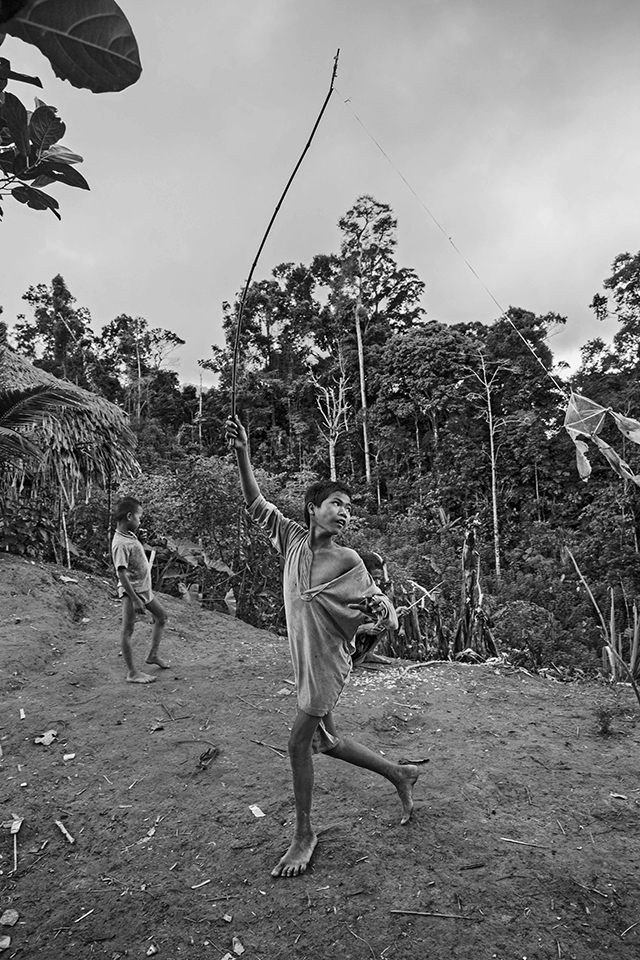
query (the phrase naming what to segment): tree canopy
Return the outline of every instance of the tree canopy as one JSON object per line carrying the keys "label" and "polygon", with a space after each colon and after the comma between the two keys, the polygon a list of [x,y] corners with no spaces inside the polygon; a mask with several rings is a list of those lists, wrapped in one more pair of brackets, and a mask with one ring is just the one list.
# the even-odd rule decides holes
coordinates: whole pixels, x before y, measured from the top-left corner
{"label": "tree canopy", "polygon": [[[617,591],[619,629],[633,631],[635,601],[640,609],[640,519],[637,488],[616,476],[596,453],[588,484],[579,479],[573,446],[562,427],[570,389],[632,417],[640,413],[637,384],[640,367],[640,255],[619,254],[593,306],[616,314],[620,325],[610,345],[596,339],[584,345],[582,366],[571,376],[556,365],[548,335],[566,320],[554,312],[539,316],[517,304],[492,323],[444,323],[425,313],[425,281],[409,266],[397,261],[396,220],[387,205],[364,195],[340,219],[341,242],[337,251],[320,252],[307,263],[281,263],[249,287],[241,336],[237,407],[249,433],[253,462],[276,497],[295,514],[295,504],[307,481],[337,475],[353,485],[357,516],[351,535],[354,545],[383,553],[395,575],[437,590],[436,612],[442,629],[434,649],[448,642],[444,611],[458,604],[460,559],[466,531],[483,571],[484,583],[496,612],[524,602],[546,611],[544,618],[568,660],[570,648],[596,650],[600,628],[574,571],[566,566],[567,546],[603,607]],[[237,540],[240,508],[225,485],[226,520],[216,511],[216,530],[199,529],[193,496],[203,505],[216,496],[216,477],[228,477],[223,426],[230,407],[231,368],[238,301],[222,305],[225,342],[201,362],[218,374],[215,387],[181,384],[170,360],[183,341],[177,332],[153,326],[146,318],[122,313],[95,331],[88,309],[78,304],[61,275],[29,287],[24,296],[26,311],[5,333],[12,346],[36,367],[116,406],[134,434],[146,492],[153,501],[150,517],[168,517],[161,501],[170,485],[175,508],[170,516],[184,539],[199,540],[230,569],[243,569],[262,555],[255,539]],[[640,474],[638,448],[606,421],[601,433]],[[277,601],[277,577],[258,606],[244,592],[241,604],[258,621]],[[524,627],[530,658],[542,656],[531,631]],[[241,582],[257,584],[255,567]]]}

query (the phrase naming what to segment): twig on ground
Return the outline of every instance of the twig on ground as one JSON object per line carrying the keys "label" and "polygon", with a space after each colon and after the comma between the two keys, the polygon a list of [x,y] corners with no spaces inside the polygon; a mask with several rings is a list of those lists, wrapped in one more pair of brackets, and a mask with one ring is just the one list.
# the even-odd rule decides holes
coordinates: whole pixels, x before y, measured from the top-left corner
{"label": "twig on ground", "polygon": [[265,708],[255,704],[238,695],[236,695],[238,699],[247,704],[255,709],[265,709]]}
{"label": "twig on ground", "polygon": [[13,819],[10,825],[10,831],[13,838],[14,873],[17,873],[18,867],[18,859],[17,836],[20,830],[24,818],[21,818],[12,813]]}
{"label": "twig on ground", "polygon": [[58,820],[53,821],[58,827],[69,843],[74,844],[75,840],[68,831],[62,822]]}
{"label": "twig on ground", "polygon": [[440,664],[445,664],[449,665],[452,661],[436,660],[432,660],[428,661],[422,661],[414,663],[403,669],[403,674],[413,670],[422,668],[428,666],[432,666]]}
{"label": "twig on ground", "polygon": [[205,743],[212,747],[217,748],[217,745],[206,739],[202,738],[196,738],[192,739],[173,741],[177,744],[190,744]]}
{"label": "twig on ground", "polygon": [[574,878],[574,883],[586,891],[596,893],[603,897],[608,899],[608,894],[602,892],[595,888],[590,888],[580,883]]}
{"label": "twig on ground", "polygon": [[376,956],[374,951],[369,942],[355,933],[349,926],[345,923],[348,931],[357,939],[364,943],[368,947],[371,952],[372,958]]}
{"label": "twig on ground", "polygon": [[250,741],[258,745],[263,746],[270,749],[278,754],[282,759],[286,758],[286,752],[280,748],[276,748],[276,747],[262,741],[258,740],[251,739]]}
{"label": "twig on ground", "polygon": [[79,917],[75,920],[72,922],[77,923],[78,923],[94,912],[95,908],[92,908],[92,909],[86,912]]}
{"label": "twig on ground", "polygon": [[219,750],[217,746],[211,746],[200,755],[197,766],[201,769],[206,769],[209,764],[218,756]]}
{"label": "twig on ground", "polygon": [[476,918],[463,915],[458,915],[430,912],[399,909],[391,909],[390,913],[394,914],[411,915],[430,917],[463,920],[475,922],[481,922]]}
{"label": "twig on ground", "polygon": [[130,884],[124,881],[119,878],[112,875],[104,875],[99,878],[103,882],[112,883],[116,883],[123,887],[123,888],[128,889]]}
{"label": "twig on ground", "polygon": [[637,921],[625,929],[620,935],[622,939],[626,934],[627,933],[635,927],[638,926],[639,921]]}
{"label": "twig on ground", "polygon": [[510,838],[500,837],[499,839],[502,841],[516,844],[529,846],[536,847],[544,849],[551,849],[550,845],[543,845],[538,843],[522,841]]}

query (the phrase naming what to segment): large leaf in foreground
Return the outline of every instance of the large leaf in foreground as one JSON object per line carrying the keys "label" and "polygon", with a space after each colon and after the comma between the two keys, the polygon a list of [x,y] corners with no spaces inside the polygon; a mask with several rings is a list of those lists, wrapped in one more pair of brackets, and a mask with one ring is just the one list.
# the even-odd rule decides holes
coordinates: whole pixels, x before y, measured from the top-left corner
{"label": "large leaf in foreground", "polygon": [[29,0],[0,0],[0,25],[15,15],[19,10],[23,8],[28,4]]}
{"label": "large leaf in foreground", "polygon": [[33,113],[29,122],[29,133],[31,141],[38,150],[42,151],[58,142],[64,135],[66,128],[65,124],[57,115],[57,108],[42,104]]}
{"label": "large leaf in foreground", "polygon": [[40,190],[26,185],[14,187],[11,191],[12,196],[21,203],[26,204],[29,208],[37,210],[45,210],[50,209],[57,218],[61,219],[61,215],[57,212],[59,205],[57,200]]}
{"label": "large leaf in foreground", "polygon": [[2,29],[12,36],[34,45],[48,58],[57,76],[77,87],[90,89],[94,93],[119,91],[136,82],[142,71],[137,44],[130,25],[120,7],[112,0],[31,0],[2,25]]}
{"label": "large leaf in foreground", "polygon": [[4,123],[8,129],[18,152],[25,157],[28,156],[30,146],[28,124],[28,115],[26,109],[20,100],[16,96],[9,92],[4,94],[4,105],[2,108],[2,112],[4,119]]}
{"label": "large leaf in foreground", "polygon": [[83,162],[83,157],[73,152],[67,148],[59,144],[55,144],[43,153],[43,159],[57,159],[66,164],[73,164]]}

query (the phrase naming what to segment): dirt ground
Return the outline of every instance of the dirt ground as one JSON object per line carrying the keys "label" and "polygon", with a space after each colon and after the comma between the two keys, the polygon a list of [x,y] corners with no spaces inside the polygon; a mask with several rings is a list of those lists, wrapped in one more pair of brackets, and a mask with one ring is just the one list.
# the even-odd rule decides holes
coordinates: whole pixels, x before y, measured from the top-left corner
{"label": "dirt ground", "polygon": [[[335,960],[339,958],[510,960],[637,958],[640,954],[640,809],[638,704],[629,688],[553,683],[501,665],[403,664],[356,672],[335,714],[341,729],[392,758],[423,762],[412,823],[401,828],[399,803],[391,786],[376,775],[325,757],[317,758],[314,821],[321,838],[309,872],[300,878],[273,880],[269,871],[289,843],[293,799],[285,744],[296,707],[285,639],[166,596],[170,620],[163,649],[173,665],[148,686],[127,684],[118,650],[119,608],[111,581],[5,555],[0,558],[1,650],[0,877],[3,910],[16,910],[17,922],[0,926],[3,957],[85,960],[95,957],[236,958],[244,947],[244,960]],[[603,703],[617,710],[609,737],[598,733],[596,706]],[[135,628],[139,662],[147,655],[149,618]],[[15,818],[24,818],[16,837],[17,871],[10,825]],[[34,742],[51,728],[58,733],[49,745]]]}

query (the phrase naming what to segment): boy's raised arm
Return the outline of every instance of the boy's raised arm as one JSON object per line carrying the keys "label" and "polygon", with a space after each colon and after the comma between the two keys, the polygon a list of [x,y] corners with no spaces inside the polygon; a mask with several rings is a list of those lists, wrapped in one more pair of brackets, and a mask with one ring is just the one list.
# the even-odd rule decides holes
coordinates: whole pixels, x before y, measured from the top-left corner
{"label": "boy's raised arm", "polygon": [[225,426],[225,431],[229,445],[235,449],[238,465],[241,488],[245,502],[249,506],[261,493],[253,471],[248,452],[248,438],[245,430],[237,415],[227,420]]}

